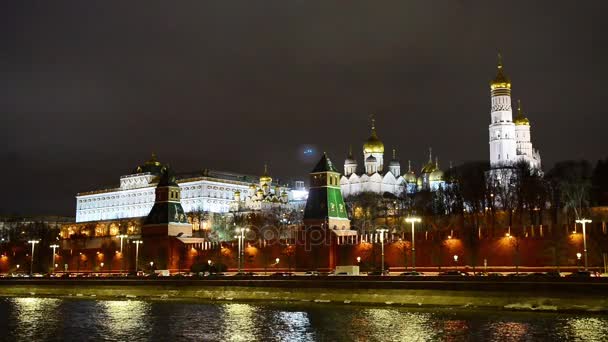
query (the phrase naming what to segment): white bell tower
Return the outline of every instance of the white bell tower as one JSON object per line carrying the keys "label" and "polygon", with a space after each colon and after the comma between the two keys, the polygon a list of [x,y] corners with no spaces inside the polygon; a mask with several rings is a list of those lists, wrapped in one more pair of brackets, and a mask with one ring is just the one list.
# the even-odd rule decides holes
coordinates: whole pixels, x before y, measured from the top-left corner
{"label": "white bell tower", "polygon": [[492,168],[497,168],[514,164],[517,160],[517,148],[515,128],[512,118],[511,91],[511,83],[508,77],[504,74],[501,54],[498,57],[497,74],[494,80],[490,83],[491,95],[491,121],[489,128],[490,162]]}

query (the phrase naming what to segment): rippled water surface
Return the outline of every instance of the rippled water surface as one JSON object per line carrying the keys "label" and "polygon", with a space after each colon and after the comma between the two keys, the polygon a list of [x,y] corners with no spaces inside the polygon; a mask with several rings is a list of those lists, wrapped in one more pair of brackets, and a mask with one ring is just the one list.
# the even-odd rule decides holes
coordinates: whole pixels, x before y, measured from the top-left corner
{"label": "rippled water surface", "polygon": [[305,303],[285,304],[215,303],[196,303],[149,301],[72,300],[48,298],[0,298],[0,340],[41,341],[48,340],[93,341],[249,341],[257,340],[270,341],[457,341],[468,340],[491,341],[608,341],[608,317],[600,315],[584,315],[541,313],[527,313],[481,310],[449,309],[417,309],[398,307],[375,307]]}

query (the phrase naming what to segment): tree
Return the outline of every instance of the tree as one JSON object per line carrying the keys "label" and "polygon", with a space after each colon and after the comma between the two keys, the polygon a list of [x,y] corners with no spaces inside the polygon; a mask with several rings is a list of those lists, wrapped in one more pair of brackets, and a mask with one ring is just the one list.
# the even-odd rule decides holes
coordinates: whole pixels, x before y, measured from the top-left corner
{"label": "tree", "polygon": [[568,212],[572,212],[575,219],[580,219],[584,214],[590,203],[591,175],[591,165],[586,161],[583,160],[579,161],[568,161],[557,163],[551,171],[547,174],[547,178],[553,183],[554,187],[559,193],[559,199],[561,206]]}

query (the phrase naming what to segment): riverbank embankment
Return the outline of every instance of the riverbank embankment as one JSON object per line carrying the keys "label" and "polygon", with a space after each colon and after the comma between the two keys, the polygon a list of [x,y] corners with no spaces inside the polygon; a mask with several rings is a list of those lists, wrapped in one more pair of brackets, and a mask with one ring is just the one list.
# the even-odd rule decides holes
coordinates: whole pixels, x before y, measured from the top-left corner
{"label": "riverbank embankment", "polygon": [[250,278],[224,277],[215,279],[132,279],[0,279],[0,296],[26,296],[119,299],[183,300],[266,301],[305,301],[321,303],[364,304],[383,305],[482,307],[517,310],[608,312],[608,279],[507,279],[471,278],[419,277],[292,277],[288,278],[254,277]]}

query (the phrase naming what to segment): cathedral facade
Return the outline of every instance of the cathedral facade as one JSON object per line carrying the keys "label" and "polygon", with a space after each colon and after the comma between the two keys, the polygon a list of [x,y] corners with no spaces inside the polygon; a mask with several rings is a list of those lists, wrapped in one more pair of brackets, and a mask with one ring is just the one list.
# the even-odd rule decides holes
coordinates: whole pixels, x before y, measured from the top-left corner
{"label": "cathedral facade", "polygon": [[363,145],[363,172],[358,172],[358,163],[350,150],[344,164],[344,173],[341,178],[340,183],[342,194],[346,197],[365,192],[370,192],[380,194],[390,193],[396,196],[413,193],[417,191],[435,191],[444,186],[443,173],[439,167],[438,160],[433,161],[431,153],[429,151],[429,160],[422,168],[418,177],[413,170],[409,161],[407,171],[402,174],[400,162],[397,158],[395,149],[393,149],[392,158],[385,168],[384,159],[384,144],[378,137],[375,125],[375,120],[372,116],[371,123],[371,135]]}

